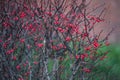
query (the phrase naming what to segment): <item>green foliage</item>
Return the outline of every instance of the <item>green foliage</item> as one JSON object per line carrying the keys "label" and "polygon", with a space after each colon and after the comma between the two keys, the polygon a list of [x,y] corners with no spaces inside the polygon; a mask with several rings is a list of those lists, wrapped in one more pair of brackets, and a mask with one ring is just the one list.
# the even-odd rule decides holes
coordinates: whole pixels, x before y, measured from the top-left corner
{"label": "green foliage", "polygon": [[[120,80],[120,75],[119,77],[120,71],[120,47],[116,45],[112,45],[108,47],[101,47],[98,51],[98,53],[102,51],[104,53],[105,51],[109,51],[107,55],[107,56],[108,57],[103,60],[101,60],[97,63],[100,63],[95,65],[99,65],[94,68],[92,73],[89,74],[91,75],[90,78],[87,80]],[[62,67],[61,70],[61,75],[59,75],[61,78],[61,80],[66,80],[69,75],[73,73],[71,71],[70,69],[72,61],[68,55],[65,56],[63,61],[59,61],[59,65],[63,66]],[[54,60],[50,59],[48,65],[48,69],[50,73],[52,71],[52,67],[53,67]],[[79,71],[76,73],[79,74]],[[77,80],[77,79],[78,78],[74,79]]]}
{"label": "green foliage", "polygon": [[120,71],[120,47],[117,45],[110,45],[112,46],[100,48],[102,52],[110,50],[109,51],[108,55],[107,53],[107,58],[99,63],[102,65],[97,66],[96,69],[97,72],[94,77],[98,78],[96,79],[91,79],[94,80],[102,80],[100,79],[105,80],[120,80],[120,75],[119,77]]}

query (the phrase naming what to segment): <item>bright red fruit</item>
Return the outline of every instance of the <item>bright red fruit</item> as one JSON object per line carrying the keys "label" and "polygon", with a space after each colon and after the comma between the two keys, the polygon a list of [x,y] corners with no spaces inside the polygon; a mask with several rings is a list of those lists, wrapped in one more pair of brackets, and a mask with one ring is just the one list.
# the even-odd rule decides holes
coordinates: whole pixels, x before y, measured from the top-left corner
{"label": "bright red fruit", "polygon": [[63,29],[59,27],[56,29],[61,32]]}
{"label": "bright red fruit", "polygon": [[69,42],[71,39],[70,37],[66,37],[66,39],[65,40]]}
{"label": "bright red fruit", "polygon": [[23,39],[20,39],[20,42],[23,43],[25,42],[25,39],[21,38]]}
{"label": "bright red fruit", "polygon": [[58,48],[63,48],[65,46],[61,43],[57,45],[60,47]]}
{"label": "bright red fruit", "polygon": [[14,52],[14,49],[11,49],[7,51],[6,54],[8,55]]}
{"label": "bright red fruit", "polygon": [[54,19],[57,21],[58,21],[59,17],[58,19],[58,15],[57,17],[56,15]]}
{"label": "bright red fruit", "polygon": [[19,19],[19,18],[17,16],[12,19],[16,21]]}
{"label": "bright red fruit", "polygon": [[87,73],[90,73],[91,71],[91,70],[87,68],[83,68],[83,71]]}
{"label": "bright red fruit", "polygon": [[97,48],[101,45],[99,43],[95,41],[93,44],[94,47]]}
{"label": "bright red fruit", "polygon": [[85,51],[88,51],[92,48],[89,46],[87,47],[85,47]]}
{"label": "bright red fruit", "polygon": [[16,68],[18,70],[22,69],[21,68],[20,65],[17,65]]}
{"label": "bright red fruit", "polygon": [[21,12],[20,14],[20,18],[24,18],[26,15],[26,13],[25,12]]}
{"label": "bright red fruit", "polygon": [[3,22],[3,26],[8,27],[11,25],[7,22]]}
{"label": "bright red fruit", "polygon": [[76,55],[75,58],[78,59],[81,57],[78,55]]}
{"label": "bright red fruit", "polygon": [[36,45],[40,48],[44,46],[42,43],[39,43]]}
{"label": "bright red fruit", "polygon": [[87,56],[88,58],[88,54],[86,53],[80,55],[81,60],[84,60]]}

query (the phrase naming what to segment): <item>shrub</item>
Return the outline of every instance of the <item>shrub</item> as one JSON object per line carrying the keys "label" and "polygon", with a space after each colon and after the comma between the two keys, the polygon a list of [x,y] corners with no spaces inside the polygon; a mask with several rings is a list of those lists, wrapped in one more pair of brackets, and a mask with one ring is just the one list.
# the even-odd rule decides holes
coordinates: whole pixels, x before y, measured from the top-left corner
{"label": "shrub", "polygon": [[89,4],[87,4],[86,0],[83,0],[80,2],[76,0],[71,0],[71,4],[70,2],[69,4],[67,0],[39,0],[40,2],[38,6],[37,1],[37,0],[33,1],[27,0],[4,0],[6,1],[2,2],[0,16],[0,58],[1,56],[0,65],[0,79],[3,80],[69,80],[86,80],[90,78],[95,73],[94,70],[97,65],[99,65],[99,61],[104,59],[107,52],[108,51],[102,52],[99,48],[106,46],[105,44],[111,32],[103,39],[99,38],[102,32],[102,31],[98,34],[97,35],[94,31],[94,27],[97,27],[97,24],[104,22],[103,14],[104,10],[101,10],[101,11],[100,15],[93,15],[93,9],[92,11],[88,10]]}

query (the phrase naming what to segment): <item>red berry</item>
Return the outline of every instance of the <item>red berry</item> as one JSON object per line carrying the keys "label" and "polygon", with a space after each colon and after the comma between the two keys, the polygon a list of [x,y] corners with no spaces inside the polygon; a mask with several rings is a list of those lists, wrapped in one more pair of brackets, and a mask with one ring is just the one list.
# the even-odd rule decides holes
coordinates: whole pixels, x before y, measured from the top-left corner
{"label": "red berry", "polygon": [[70,37],[66,37],[65,41],[66,40],[68,42],[72,39]]}
{"label": "red berry", "polygon": [[18,70],[22,69],[21,68],[20,65],[17,65],[16,68]]}
{"label": "red berry", "polygon": [[76,55],[75,58],[78,59],[81,57],[78,55]]}

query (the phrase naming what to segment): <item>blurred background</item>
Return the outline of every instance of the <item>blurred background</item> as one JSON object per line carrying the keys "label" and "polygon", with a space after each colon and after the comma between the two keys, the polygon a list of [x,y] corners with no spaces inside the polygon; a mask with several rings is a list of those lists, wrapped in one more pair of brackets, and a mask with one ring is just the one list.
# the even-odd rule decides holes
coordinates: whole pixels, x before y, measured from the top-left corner
{"label": "blurred background", "polygon": [[[99,27],[100,29],[104,29],[104,35],[103,33],[102,37],[106,34],[113,28],[115,29],[111,35],[110,34],[109,40],[110,42],[115,43],[120,43],[120,17],[119,19],[120,15],[120,0],[92,0],[91,8],[92,7],[93,9],[96,5],[97,6],[105,4],[105,9],[106,7],[105,14],[105,20],[107,20],[103,23],[99,25]],[[99,9],[94,13],[98,13],[100,9],[99,7]],[[99,31],[98,27],[96,30],[97,33]]]}

